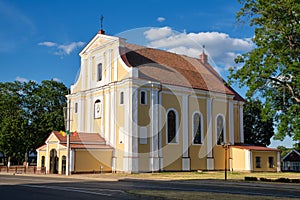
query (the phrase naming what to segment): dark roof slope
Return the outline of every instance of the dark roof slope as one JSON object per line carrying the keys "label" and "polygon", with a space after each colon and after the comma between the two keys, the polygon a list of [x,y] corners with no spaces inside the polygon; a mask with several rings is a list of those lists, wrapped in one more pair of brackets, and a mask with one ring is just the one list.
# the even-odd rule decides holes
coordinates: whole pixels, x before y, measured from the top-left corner
{"label": "dark roof slope", "polygon": [[174,85],[209,91],[230,95],[234,95],[234,100],[244,101],[244,99],[239,95],[232,88],[225,85],[226,83],[218,73],[207,63],[203,63],[198,59],[161,50],[126,43],[124,47],[120,48],[121,59],[130,67],[134,67],[138,68],[139,78],[151,81],[157,81],[166,84]]}

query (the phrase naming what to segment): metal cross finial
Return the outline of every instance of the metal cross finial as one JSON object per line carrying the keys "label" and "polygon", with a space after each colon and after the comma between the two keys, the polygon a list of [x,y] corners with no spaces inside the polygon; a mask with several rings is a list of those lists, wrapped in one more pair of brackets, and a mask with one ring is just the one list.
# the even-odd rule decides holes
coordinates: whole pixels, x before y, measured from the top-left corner
{"label": "metal cross finial", "polygon": [[101,30],[103,30],[103,20],[104,18],[102,14],[100,18],[101,24]]}

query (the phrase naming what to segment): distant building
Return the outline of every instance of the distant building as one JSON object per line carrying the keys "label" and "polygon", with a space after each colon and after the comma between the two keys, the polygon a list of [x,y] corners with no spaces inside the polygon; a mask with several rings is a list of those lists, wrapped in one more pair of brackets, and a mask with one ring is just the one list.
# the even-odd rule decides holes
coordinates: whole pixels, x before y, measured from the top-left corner
{"label": "distant building", "polygon": [[300,153],[294,149],[292,150],[282,158],[282,171],[287,171],[300,172]]}
{"label": "distant building", "polygon": [[[226,151],[228,160],[228,169],[243,171],[277,171],[280,167],[277,150],[266,148],[262,150],[246,147],[235,147],[234,145],[242,146],[244,142],[243,123],[243,109],[244,99],[226,83],[208,62],[207,57],[204,51],[198,58],[194,58],[165,51],[127,43],[123,38],[106,35],[101,29],[80,53],[81,61],[80,73],[78,79],[71,87],[71,92],[68,96],[68,106],[71,110],[70,117],[70,131],[78,131],[80,136],[95,134],[102,138],[103,145],[109,147],[110,151],[90,148],[85,141],[78,141],[83,149],[77,150],[71,136],[71,168],[73,172],[98,171],[101,166],[106,166],[106,171],[112,171],[130,173],[160,171],[225,170],[224,156]],[[45,166],[48,172],[64,173],[63,163],[66,155],[66,148],[65,141],[54,131],[46,141],[46,145],[38,149],[38,167]],[[231,150],[227,152],[223,144],[231,144]],[[268,157],[271,164],[267,168]],[[99,152],[97,156],[91,152]],[[96,160],[90,159],[91,154]]]}

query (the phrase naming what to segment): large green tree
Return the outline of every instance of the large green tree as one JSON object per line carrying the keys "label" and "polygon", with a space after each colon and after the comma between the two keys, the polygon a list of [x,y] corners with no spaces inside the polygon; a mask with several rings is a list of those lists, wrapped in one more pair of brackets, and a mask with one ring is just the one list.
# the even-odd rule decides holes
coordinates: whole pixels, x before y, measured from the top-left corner
{"label": "large green tree", "polygon": [[262,103],[258,100],[249,100],[245,103],[244,108],[244,118],[243,122],[244,126],[244,139],[246,144],[251,144],[263,146],[267,146],[271,144],[270,140],[271,138],[274,134],[273,119],[268,119],[264,121],[262,117]]}
{"label": "large green tree", "polygon": [[33,81],[25,82],[12,82],[0,83],[0,149],[6,156],[15,160],[23,159],[25,153],[35,149],[39,146],[43,144],[46,138],[52,130],[64,130],[64,126],[63,109],[66,105],[66,99],[65,95],[69,92],[64,84],[53,80],[42,81],[41,85]]}
{"label": "large green tree", "polygon": [[290,0],[238,0],[243,6],[237,14],[237,18],[239,22],[248,23],[255,28],[253,40],[255,47],[252,51],[239,56],[235,60],[239,65],[232,69],[229,77],[230,82],[237,81],[241,87],[245,86],[249,89],[246,94],[248,98],[259,97],[263,99],[264,108],[263,113],[266,119],[274,117],[277,131],[275,135],[275,139],[283,140],[286,135],[292,136],[295,141],[300,141],[300,1]]}

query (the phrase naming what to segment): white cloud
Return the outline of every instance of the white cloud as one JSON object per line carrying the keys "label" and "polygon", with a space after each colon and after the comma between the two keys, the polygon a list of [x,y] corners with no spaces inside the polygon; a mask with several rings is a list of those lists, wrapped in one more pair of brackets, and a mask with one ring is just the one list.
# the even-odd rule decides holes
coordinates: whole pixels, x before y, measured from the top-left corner
{"label": "white cloud", "polygon": [[58,49],[61,49],[64,53],[69,55],[72,51],[78,47],[82,47],[85,43],[80,41],[81,42],[73,42],[69,44],[65,45],[60,45],[59,44]]}
{"label": "white cloud", "polygon": [[158,17],[157,20],[158,22],[162,22],[166,20],[164,17]]}
{"label": "white cloud", "polygon": [[80,41],[78,42],[72,42],[68,44],[60,44],[52,42],[46,41],[45,41],[43,42],[38,43],[39,46],[45,46],[54,49],[53,53],[54,55],[63,56],[71,54],[76,48],[81,47],[86,43]]}
{"label": "white cloud", "polygon": [[18,76],[15,78],[15,81],[24,82],[28,82],[29,80],[25,78]]}
{"label": "white cloud", "polygon": [[205,45],[206,54],[219,66],[225,67],[226,70],[234,65],[234,59],[237,55],[251,50],[254,46],[250,38],[231,38],[228,34],[219,32],[206,32],[190,33],[182,32],[184,33],[177,32],[173,30],[169,27],[163,27],[161,28],[152,28],[144,32],[149,47],[158,48],[164,49],[175,53],[187,55],[193,57],[199,57],[202,51],[202,45]]}
{"label": "white cloud", "polygon": [[144,34],[147,40],[152,41],[156,41],[170,37],[173,33],[172,29],[169,27],[165,27],[161,28],[151,28],[148,30],[144,32]]}
{"label": "white cloud", "polygon": [[57,44],[53,42],[45,41],[46,42],[41,42],[37,44],[41,46],[52,47],[57,46]]}

